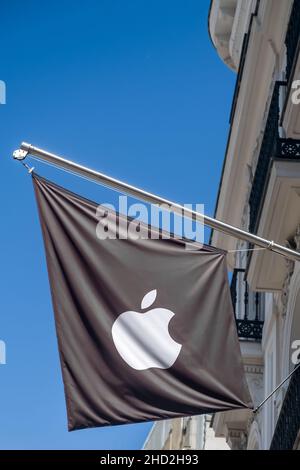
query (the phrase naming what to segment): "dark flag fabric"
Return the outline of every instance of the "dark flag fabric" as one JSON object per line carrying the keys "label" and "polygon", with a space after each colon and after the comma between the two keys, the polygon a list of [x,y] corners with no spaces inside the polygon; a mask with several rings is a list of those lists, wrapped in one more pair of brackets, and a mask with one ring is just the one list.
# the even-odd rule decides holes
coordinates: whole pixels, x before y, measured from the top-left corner
{"label": "dark flag fabric", "polygon": [[[253,407],[244,373],[227,276],[226,253],[205,245],[189,250],[185,241],[160,236],[152,238],[141,237],[150,227],[140,224],[135,237],[127,237],[125,232],[130,219],[73,193],[37,175],[33,175],[33,179],[45,247],[66,400],[69,430],[148,421]],[[117,237],[115,231],[116,219],[119,223]]]}

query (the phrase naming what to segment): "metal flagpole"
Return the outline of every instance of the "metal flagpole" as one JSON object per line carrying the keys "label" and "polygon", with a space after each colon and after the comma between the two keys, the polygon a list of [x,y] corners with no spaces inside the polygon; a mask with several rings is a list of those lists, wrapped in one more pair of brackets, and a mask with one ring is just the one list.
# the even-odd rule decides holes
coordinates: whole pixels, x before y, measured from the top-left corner
{"label": "metal flagpole", "polygon": [[82,176],[86,177],[103,185],[149,203],[161,206],[170,206],[170,211],[184,216],[200,222],[212,228],[225,233],[239,239],[247,241],[260,247],[268,249],[289,259],[296,261],[300,261],[300,253],[269,240],[263,238],[198,212],[187,208],[151,193],[138,188],[89,168],[36,147],[23,141],[20,148],[13,153],[14,160],[24,160],[27,156],[31,156]]}
{"label": "metal flagpole", "polygon": [[253,413],[255,413],[267,402],[282,385],[298,370],[300,366],[300,362],[288,375],[288,376],[284,378],[273,391],[253,410]]}

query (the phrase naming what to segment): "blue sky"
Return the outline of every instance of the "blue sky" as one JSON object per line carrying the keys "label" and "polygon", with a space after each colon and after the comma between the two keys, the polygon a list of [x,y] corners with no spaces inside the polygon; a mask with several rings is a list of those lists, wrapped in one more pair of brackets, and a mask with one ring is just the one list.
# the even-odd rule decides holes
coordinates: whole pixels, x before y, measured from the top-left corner
{"label": "blue sky", "polygon": [[[24,140],[181,203],[204,203],[207,214],[213,215],[224,154],[235,75],[221,62],[210,41],[207,28],[209,0],[93,0],[79,1],[63,0],[50,2],[9,0],[1,2],[0,59],[0,79],[7,83],[7,104],[0,106],[1,134],[0,140],[1,160],[1,221],[0,338],[7,343],[7,365],[0,365],[0,449],[137,449],[141,447],[150,428],[151,423],[67,432],[65,404],[59,363],[51,302],[41,235],[30,177],[21,165],[11,159],[12,151]],[[39,173],[98,202],[115,202],[116,195],[104,188],[35,162],[34,166]]]}

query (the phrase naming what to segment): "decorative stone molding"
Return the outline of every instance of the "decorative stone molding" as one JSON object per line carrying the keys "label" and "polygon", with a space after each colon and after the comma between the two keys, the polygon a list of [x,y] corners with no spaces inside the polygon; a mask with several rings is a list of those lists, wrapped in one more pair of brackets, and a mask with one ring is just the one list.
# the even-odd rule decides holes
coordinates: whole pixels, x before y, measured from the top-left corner
{"label": "decorative stone molding", "polygon": [[262,445],[261,444],[261,439],[260,426],[257,420],[253,419],[249,427],[248,435],[247,450],[257,450],[261,449]]}
{"label": "decorative stone molding", "polygon": [[232,427],[228,428],[227,441],[229,445],[232,450],[244,450],[246,449],[247,441],[247,435],[246,430],[231,428]]}
{"label": "decorative stone molding", "polygon": [[229,49],[232,32],[238,0],[216,0],[212,1],[209,16],[209,28],[211,39],[215,46],[220,57],[231,69],[236,70],[237,66],[234,62]]}
{"label": "decorative stone molding", "polygon": [[245,364],[244,367],[245,373],[254,374],[263,374],[263,366],[257,365],[253,365]]}

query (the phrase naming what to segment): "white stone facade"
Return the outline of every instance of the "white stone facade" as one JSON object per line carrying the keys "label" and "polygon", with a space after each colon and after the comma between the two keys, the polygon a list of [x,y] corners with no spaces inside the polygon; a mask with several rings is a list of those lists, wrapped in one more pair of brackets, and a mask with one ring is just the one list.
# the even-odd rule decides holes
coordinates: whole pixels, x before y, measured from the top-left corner
{"label": "white stone facade", "polygon": [[[300,79],[300,0],[265,0],[252,2],[247,0],[234,1],[234,16],[230,28],[221,11],[226,2],[221,0],[212,0],[209,25],[212,39],[221,58],[232,68],[238,71],[238,85],[234,98],[234,107],[231,116],[231,126],[215,216],[219,219],[295,249],[300,251],[300,154],[297,149],[300,142],[300,106],[292,103],[293,80]],[[264,321],[262,342],[240,341],[247,379],[256,406],[293,370],[295,364],[291,361],[293,340],[300,340],[300,265],[266,250],[253,252],[250,257],[247,253],[228,255],[228,269],[244,268],[251,291],[264,293]],[[282,408],[285,399],[289,399],[287,392],[289,381],[262,406],[258,413],[239,411],[221,413],[215,416],[213,426],[217,436],[224,436],[232,449],[269,449],[275,434],[281,434],[283,448],[297,448],[299,439],[292,435],[289,445],[284,435],[293,432],[288,427],[275,430],[276,424],[287,408]],[[211,240],[212,244],[226,250],[235,250],[248,248],[246,244],[214,230]],[[241,52],[241,32],[248,35],[245,51]],[[226,29],[227,44],[220,41],[219,33],[222,29]],[[300,428],[299,417],[294,414],[293,421]],[[277,118],[278,130],[273,126]],[[272,146],[275,141],[281,146]]]}
{"label": "white stone facade", "polygon": [[216,449],[229,450],[229,447],[226,441],[223,437],[215,437],[215,433],[212,427],[211,415],[203,415],[197,416],[159,421],[154,424],[145,442],[143,449],[148,450],[207,450]]}
{"label": "white stone facade", "polygon": [[[294,80],[300,80],[300,0],[212,0],[209,15],[209,32],[216,51],[225,64],[237,72],[237,80],[230,120],[230,129],[215,214],[216,218],[274,241],[300,251],[300,104],[294,104],[292,98]],[[248,244],[217,231],[212,231],[211,244],[228,251],[228,269],[244,276],[236,278],[236,290],[233,294],[237,320],[253,326],[264,320],[262,334],[251,337],[246,330],[239,331],[241,350],[247,379],[255,407],[296,367],[292,359],[294,340],[300,340],[300,263],[294,263],[267,250],[231,252],[250,248]],[[300,399],[300,373],[296,385],[289,380],[255,413],[249,410],[235,410],[216,414],[208,425],[207,417],[197,417],[187,420],[174,420],[155,424],[145,444],[146,449],[196,448],[269,449],[272,443],[273,448],[287,449],[300,448],[300,409],[292,400]],[[285,419],[290,412],[288,426]]]}

